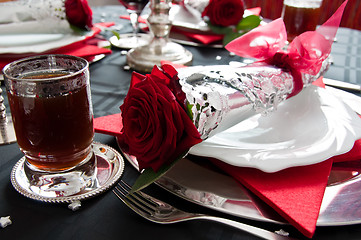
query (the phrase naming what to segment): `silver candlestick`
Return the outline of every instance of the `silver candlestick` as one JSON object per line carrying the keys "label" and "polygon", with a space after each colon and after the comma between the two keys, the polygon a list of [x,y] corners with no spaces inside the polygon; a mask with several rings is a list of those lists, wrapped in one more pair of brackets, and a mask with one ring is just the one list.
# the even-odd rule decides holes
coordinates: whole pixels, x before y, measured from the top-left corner
{"label": "silver candlestick", "polygon": [[14,143],[12,142],[16,142],[16,138],[13,124],[12,119],[10,115],[6,114],[6,108],[4,104],[4,99],[2,95],[2,90],[0,87],[0,145]]}
{"label": "silver candlestick", "polygon": [[154,65],[160,65],[162,61],[168,61],[176,64],[189,65],[191,64],[193,58],[192,53],[187,50],[182,46],[169,40],[169,34],[172,26],[172,22],[169,15],[172,4],[172,0],[151,0],[150,5],[151,13],[147,19],[150,31],[152,33],[153,37],[149,44],[130,50],[127,55],[127,62],[130,67],[141,72],[150,72]]}

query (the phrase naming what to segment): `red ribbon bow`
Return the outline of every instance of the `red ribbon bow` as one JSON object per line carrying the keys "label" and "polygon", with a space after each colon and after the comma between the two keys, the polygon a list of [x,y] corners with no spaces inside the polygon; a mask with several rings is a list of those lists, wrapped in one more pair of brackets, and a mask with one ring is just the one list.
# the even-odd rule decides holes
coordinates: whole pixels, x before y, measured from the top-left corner
{"label": "red ribbon bow", "polygon": [[227,50],[243,57],[255,58],[268,64],[283,68],[291,72],[294,78],[294,88],[289,97],[297,94],[303,87],[301,73],[315,75],[320,71],[323,62],[329,55],[331,51],[331,47],[341,20],[343,12],[348,0],[346,0],[330,18],[315,31],[310,31],[303,33],[294,39],[290,44],[286,52],[282,50],[286,43],[287,39],[286,29],[283,20],[279,18],[265,25],[256,28],[242,36],[234,40],[225,46]]}

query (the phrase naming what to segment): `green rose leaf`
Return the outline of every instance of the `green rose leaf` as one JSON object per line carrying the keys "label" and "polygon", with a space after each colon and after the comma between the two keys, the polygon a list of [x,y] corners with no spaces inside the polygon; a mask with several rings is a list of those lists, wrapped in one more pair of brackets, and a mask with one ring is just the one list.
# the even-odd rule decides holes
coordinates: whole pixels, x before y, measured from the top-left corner
{"label": "green rose leaf", "polygon": [[213,33],[219,34],[223,35],[228,34],[228,33],[233,31],[231,27],[226,27],[213,25],[209,22],[207,22],[208,26]]}
{"label": "green rose leaf", "polygon": [[116,36],[119,41],[120,37],[120,34],[116,31],[112,30],[111,32],[112,32],[114,36]]}
{"label": "green rose leaf", "polygon": [[187,102],[186,105],[186,109],[187,115],[191,118],[189,119],[193,119],[193,111],[192,113],[193,104],[189,104],[188,100]]}
{"label": "green rose leaf", "polygon": [[172,163],[168,165],[164,165],[156,172],[154,172],[152,168],[148,168],[143,171],[134,184],[131,189],[130,193],[133,193],[142,189],[154,182],[165,174],[170,168],[174,166],[174,164],[187,155],[188,152],[185,152],[179,156],[175,161],[172,161]]}
{"label": "green rose leaf", "polygon": [[261,19],[259,16],[253,15],[251,15],[244,18],[238,23],[236,27],[237,31],[249,31],[255,28],[260,25]]}
{"label": "green rose leaf", "polygon": [[241,32],[231,32],[229,33],[225,35],[224,34],[223,43],[224,46],[228,44],[228,43],[244,34],[244,32],[240,33]]}
{"label": "green rose leaf", "polygon": [[83,28],[81,28],[71,24],[69,24],[71,29],[76,33],[76,34],[81,35],[83,36],[88,34],[89,32],[90,34],[90,31]]}

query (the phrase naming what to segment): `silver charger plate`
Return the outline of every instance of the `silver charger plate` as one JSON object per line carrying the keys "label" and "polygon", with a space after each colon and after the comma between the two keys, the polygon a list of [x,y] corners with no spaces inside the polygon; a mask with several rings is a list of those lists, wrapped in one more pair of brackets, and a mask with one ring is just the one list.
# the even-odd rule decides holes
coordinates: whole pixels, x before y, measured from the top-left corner
{"label": "silver charger plate", "polygon": [[[197,157],[191,160],[187,158],[181,160],[170,169],[164,176],[157,180],[156,184],[179,197],[202,206],[221,212],[235,216],[258,221],[269,222],[283,224],[287,223],[282,217],[250,191],[240,185],[231,177],[221,172],[211,164],[204,158]],[[349,165],[342,163],[337,163],[333,166],[325,192],[318,219],[317,226],[341,226],[361,223],[361,211],[354,211],[361,206],[361,160],[354,161]],[[344,99],[346,94],[351,96],[354,102],[357,101],[361,106],[361,98],[349,93],[342,91],[342,95],[332,92],[338,97]],[[125,158],[131,163],[133,167],[139,170],[136,158],[123,151]],[[346,100],[346,104],[353,108]]]}
{"label": "silver charger plate", "polygon": [[89,187],[74,195],[63,197],[45,197],[33,192],[30,188],[29,181],[25,175],[24,170],[25,157],[22,157],[14,166],[11,173],[11,183],[18,192],[24,196],[39,201],[51,203],[69,203],[76,201],[84,200],[99,195],[107,190],[119,180],[124,170],[124,161],[122,155],[114,149],[109,146],[95,142],[93,144],[93,148],[97,161],[97,174],[96,179],[97,185]]}
{"label": "silver charger plate", "polygon": [[[282,224],[288,223],[274,210],[263,202],[255,195],[248,190],[237,183],[233,178],[218,171],[213,166],[202,159],[192,160],[185,158],[178,162],[162,177],[156,181],[156,184],[173,194],[186,200],[217,211],[239,217],[252,220]],[[359,165],[355,168],[342,169],[342,166],[331,171],[329,182],[326,188],[317,223],[317,226],[341,226],[361,223],[361,213],[355,211],[361,204],[361,161],[356,161],[354,165]],[[126,159],[138,170],[138,164],[135,157],[123,152]],[[197,163],[199,160],[202,164]]]}

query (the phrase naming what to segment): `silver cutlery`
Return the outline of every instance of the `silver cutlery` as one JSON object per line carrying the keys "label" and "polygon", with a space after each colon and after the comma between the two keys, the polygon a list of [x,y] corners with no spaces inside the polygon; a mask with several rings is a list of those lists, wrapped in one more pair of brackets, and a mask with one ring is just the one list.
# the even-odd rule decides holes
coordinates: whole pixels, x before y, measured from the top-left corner
{"label": "silver cutlery", "polygon": [[346,82],[332,79],[327,78],[323,78],[323,83],[324,81],[325,85],[335,87],[343,90],[350,91],[354,91],[360,93],[361,93],[361,87],[360,85]]}
{"label": "silver cutlery", "polygon": [[138,214],[146,219],[156,223],[167,224],[199,219],[214,221],[228,225],[264,239],[275,240],[295,240],[295,239],[272,232],[256,227],[235,221],[219,217],[195,213],[191,213],[180,210],[160,200],[146,194],[140,191],[134,193],[130,193],[131,188],[128,184],[121,180],[115,187],[113,191],[116,196],[129,207]]}

